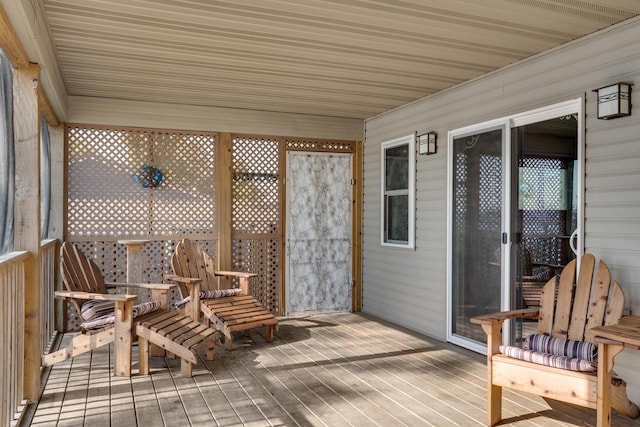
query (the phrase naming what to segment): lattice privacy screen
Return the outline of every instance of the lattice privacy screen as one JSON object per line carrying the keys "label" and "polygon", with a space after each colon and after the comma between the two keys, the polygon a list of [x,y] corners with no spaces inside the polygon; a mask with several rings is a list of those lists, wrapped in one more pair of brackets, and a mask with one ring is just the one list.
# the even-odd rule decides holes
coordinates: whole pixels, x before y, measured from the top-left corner
{"label": "lattice privacy screen", "polygon": [[243,136],[237,135],[232,138],[233,206],[232,216],[233,250],[233,268],[258,274],[252,281],[252,293],[269,309],[275,313],[281,313],[285,310],[280,305],[280,297],[283,274],[281,243],[284,232],[282,222],[283,181],[284,177],[282,161],[285,151],[305,151],[351,153],[355,153],[355,142],[330,140],[279,137]]}
{"label": "lattice privacy screen", "polygon": [[[196,134],[135,129],[91,128],[77,126],[68,128],[68,203],[67,236],[72,238],[103,237],[133,237],[201,235],[215,235],[216,206],[215,201],[215,136],[210,134]],[[159,169],[164,175],[164,181],[156,188],[144,188],[134,180],[133,175],[144,165],[151,165]]]}
{"label": "lattice privacy screen", "polygon": [[[144,264],[143,281],[150,283],[164,283],[164,274],[171,272],[170,259],[177,239],[189,235],[215,258],[216,214],[216,134],[123,128],[68,126],[67,131],[68,154],[67,185],[67,232],[65,238],[75,244],[102,269],[107,282],[126,282],[126,245],[116,243],[118,239],[144,238],[151,241],[142,247],[144,259],[149,261]],[[163,173],[164,179],[157,188],[143,188],[132,176],[144,165],[152,165]],[[70,308],[67,329],[77,329],[77,314]],[[178,296],[174,290],[169,296],[173,303]],[[148,293],[141,298],[147,301]]]}
{"label": "lattice privacy screen", "polygon": [[519,160],[519,206],[521,217],[523,244],[530,251],[535,262],[559,265],[564,265],[573,257],[568,246],[568,239],[561,237],[570,234],[570,230],[575,228],[575,218],[567,218],[567,212],[576,212],[576,209],[571,209],[572,197],[572,178],[568,174],[568,164],[566,160],[555,158],[528,157]]}
{"label": "lattice privacy screen", "polygon": [[[186,235],[197,241],[204,250],[216,258],[216,134],[113,127],[81,126],[67,126],[68,154],[68,206],[66,239],[73,242],[103,270],[107,281],[126,282],[126,247],[116,241],[120,239],[142,238],[152,240],[141,248],[146,261],[143,276],[148,283],[163,282],[164,273],[171,272],[170,257],[178,240]],[[256,273],[258,277],[251,281],[251,292],[272,312],[281,314],[280,291],[283,281],[281,244],[282,240],[283,160],[285,150],[354,153],[355,142],[277,137],[233,136],[232,141],[232,269]],[[157,188],[143,188],[132,176],[144,165],[154,166],[163,173],[164,179]],[[75,313],[70,309],[69,328],[77,327]]]}
{"label": "lattice privacy screen", "polygon": [[281,276],[281,254],[280,247],[282,230],[281,221],[281,166],[280,161],[281,145],[277,139],[235,136],[232,141],[233,203],[232,213],[233,253],[233,268],[258,274],[251,282],[252,294],[273,312],[280,312],[279,299]]}

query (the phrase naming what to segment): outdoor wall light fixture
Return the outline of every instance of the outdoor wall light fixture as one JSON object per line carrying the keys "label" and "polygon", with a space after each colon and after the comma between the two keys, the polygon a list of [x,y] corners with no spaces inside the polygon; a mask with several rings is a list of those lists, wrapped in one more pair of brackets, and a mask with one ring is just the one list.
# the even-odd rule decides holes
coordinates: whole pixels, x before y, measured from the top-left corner
{"label": "outdoor wall light fixture", "polygon": [[597,94],[597,115],[598,119],[611,119],[631,115],[631,84],[625,83],[618,83],[611,85],[594,90]]}
{"label": "outdoor wall light fixture", "polygon": [[426,154],[427,155],[435,154],[437,151],[437,133],[432,131],[424,134],[417,135],[418,151],[420,155]]}

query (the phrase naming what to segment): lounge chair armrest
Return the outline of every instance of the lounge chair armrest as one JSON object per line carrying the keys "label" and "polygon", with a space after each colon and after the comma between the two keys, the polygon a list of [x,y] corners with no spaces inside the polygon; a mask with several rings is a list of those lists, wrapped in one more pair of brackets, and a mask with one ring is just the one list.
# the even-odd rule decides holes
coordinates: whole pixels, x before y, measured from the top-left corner
{"label": "lounge chair armrest", "polygon": [[96,293],[67,291],[55,291],[55,297],[62,298],[93,300],[121,301],[129,301],[134,300],[138,297],[135,295],[109,294]]}
{"label": "lounge chair armrest", "polygon": [[516,318],[537,318],[539,315],[539,309],[535,308],[531,308],[529,309],[522,309],[507,311],[486,314],[473,317],[470,319],[471,323],[483,325],[488,325],[496,323],[500,323],[506,320]]}
{"label": "lounge chair armrest", "polygon": [[159,284],[149,283],[105,283],[106,287],[110,289],[113,288],[120,288],[124,287],[133,288],[144,289],[161,290],[165,290],[167,291],[172,289],[176,285],[172,284],[158,283]]}
{"label": "lounge chair armrest", "polygon": [[218,276],[227,276],[231,277],[248,278],[255,277],[258,275],[254,273],[241,272],[235,271],[215,271],[215,275]]}
{"label": "lounge chair armrest", "polygon": [[171,280],[177,282],[186,284],[190,284],[202,282],[202,279],[198,278],[193,278],[183,277],[178,275],[172,274],[167,274],[164,276],[166,280]]}

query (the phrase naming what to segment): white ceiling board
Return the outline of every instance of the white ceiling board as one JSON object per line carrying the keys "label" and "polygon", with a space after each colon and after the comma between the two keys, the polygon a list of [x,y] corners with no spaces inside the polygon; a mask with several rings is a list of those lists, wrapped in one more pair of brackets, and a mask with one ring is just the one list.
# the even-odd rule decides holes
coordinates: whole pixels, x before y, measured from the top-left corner
{"label": "white ceiling board", "polygon": [[465,81],[640,14],[640,2],[629,0],[446,0],[228,0],[41,0],[68,95],[215,107],[239,108],[364,119]]}

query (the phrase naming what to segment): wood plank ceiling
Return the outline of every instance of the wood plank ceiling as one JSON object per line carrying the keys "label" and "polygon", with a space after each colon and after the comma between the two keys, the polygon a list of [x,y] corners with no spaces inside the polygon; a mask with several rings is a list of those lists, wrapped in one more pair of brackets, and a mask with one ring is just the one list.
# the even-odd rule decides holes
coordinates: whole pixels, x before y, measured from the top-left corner
{"label": "wood plank ceiling", "polygon": [[323,115],[363,119],[449,87],[637,15],[640,11],[640,1],[632,0],[227,0],[41,0],[68,94],[74,95]]}

